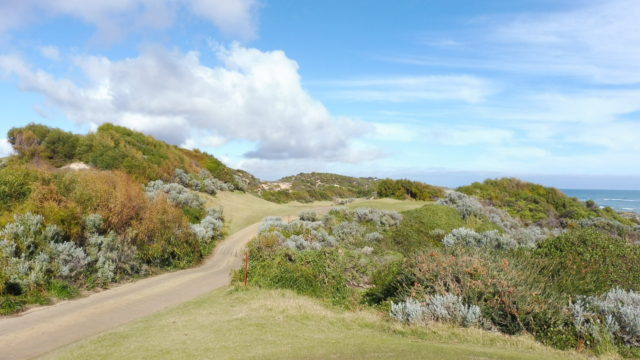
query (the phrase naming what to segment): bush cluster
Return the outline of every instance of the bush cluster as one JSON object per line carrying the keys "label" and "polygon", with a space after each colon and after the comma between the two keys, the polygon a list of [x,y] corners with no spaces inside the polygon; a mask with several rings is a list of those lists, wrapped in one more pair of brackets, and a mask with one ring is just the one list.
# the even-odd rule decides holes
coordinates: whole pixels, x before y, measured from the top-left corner
{"label": "bush cluster", "polygon": [[445,195],[444,191],[442,188],[415,181],[404,179],[397,180],[385,179],[378,182],[376,192],[377,196],[382,198],[386,197],[404,200],[404,199],[427,200],[434,200]]}
{"label": "bush cluster", "polygon": [[102,125],[94,132],[87,135],[78,135],[42,125],[33,124],[20,128],[13,128],[8,133],[8,139],[20,157],[27,160],[37,159],[46,161],[57,168],[73,161],[82,161],[100,169],[122,171],[130,175],[142,183],[157,179],[170,180],[174,175],[175,169],[184,169],[191,173],[197,173],[205,168],[215,178],[236,188],[245,187],[248,182],[258,181],[247,173],[230,169],[213,156],[196,150],[192,151],[179,148],[132,130],[107,123]]}
{"label": "bush cluster", "polygon": [[253,284],[269,287],[281,287],[293,289],[301,293],[330,299],[334,303],[348,306],[356,302],[364,288],[369,287],[371,279],[377,268],[386,266],[393,258],[383,254],[378,255],[376,250],[381,248],[385,232],[396,225],[400,218],[397,213],[368,209],[335,209],[322,217],[312,212],[302,212],[297,220],[287,223],[279,217],[269,217],[264,219],[258,235],[250,244],[250,280]]}
{"label": "bush cluster", "polygon": [[527,224],[537,224],[552,227],[564,226],[567,220],[579,220],[598,216],[613,219],[625,223],[630,222],[609,208],[600,209],[594,202],[588,206],[575,198],[568,197],[560,191],[556,189],[526,182],[513,178],[504,178],[487,180],[482,183],[476,182],[470,185],[458,188],[458,191],[470,195],[475,196],[498,208],[502,209]]}
{"label": "bush cluster", "polygon": [[[232,191],[236,188],[233,184],[224,182],[218,179],[214,178],[208,170],[201,170],[197,175],[188,173],[181,169],[175,169],[174,181],[179,184],[195,191],[208,193],[209,194],[214,195],[219,191]],[[244,184],[240,179],[236,179],[236,184]]]}
{"label": "bush cluster", "polygon": [[466,327],[475,326],[480,326],[483,320],[479,306],[465,304],[462,298],[453,294],[448,293],[443,295],[435,295],[428,298],[424,304],[412,298],[408,298],[403,301],[395,303],[391,303],[390,315],[396,320],[414,324],[427,323],[431,321],[445,322]]}
{"label": "bush cluster", "polygon": [[204,202],[198,194],[179,184],[175,183],[166,183],[161,180],[156,180],[148,183],[145,189],[146,194],[153,199],[161,195],[163,195],[173,204],[177,206],[200,209],[204,206]]}
{"label": "bush cluster", "polygon": [[303,173],[293,176],[286,177],[279,180],[275,183],[282,184],[288,184],[288,188],[284,189],[268,184],[270,183],[263,184],[257,189],[260,196],[266,200],[281,203],[296,201],[307,203],[320,200],[327,200],[344,199],[370,197],[374,196],[376,187],[376,179],[372,178],[359,178],[327,173]]}
{"label": "bush cluster", "polygon": [[[3,257],[1,266],[4,271],[0,277],[2,312],[13,312],[28,303],[45,301],[47,294],[58,295],[59,290],[68,293],[75,288],[107,285],[111,282],[145,273],[146,269],[184,267],[198,262],[211,248],[215,239],[222,237],[222,215],[215,211],[205,212],[199,199],[189,190],[169,191],[147,196],[143,187],[126,174],[117,172],[89,170],[80,172],[35,173],[35,177],[28,184],[28,195],[8,211],[1,213],[0,222]],[[190,225],[184,210],[168,201],[170,197],[178,205],[199,206],[202,215]],[[13,165],[0,170],[13,171]]]}

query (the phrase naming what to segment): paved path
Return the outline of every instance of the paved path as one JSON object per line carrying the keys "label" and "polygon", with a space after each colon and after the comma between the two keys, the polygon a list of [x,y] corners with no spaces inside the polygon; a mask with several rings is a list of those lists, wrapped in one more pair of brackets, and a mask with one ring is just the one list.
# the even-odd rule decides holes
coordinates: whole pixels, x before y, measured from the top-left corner
{"label": "paved path", "polygon": [[115,287],[83,298],[59,303],[55,305],[35,308],[17,316],[0,318],[0,360],[27,359],[40,355],[60,347],[178,304],[230,283],[230,271],[241,266],[244,246],[257,234],[260,223],[249,226],[231,235],[217,246],[213,255],[200,266],[195,268],[168,273]]}

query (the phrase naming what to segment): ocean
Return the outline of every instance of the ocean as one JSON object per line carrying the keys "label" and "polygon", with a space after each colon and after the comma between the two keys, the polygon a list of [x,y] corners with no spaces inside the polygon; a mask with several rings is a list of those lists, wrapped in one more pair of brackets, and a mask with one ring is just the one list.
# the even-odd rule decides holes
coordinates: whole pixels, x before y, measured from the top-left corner
{"label": "ocean", "polygon": [[630,211],[640,213],[640,190],[592,190],[570,189],[561,189],[561,191],[570,196],[575,197],[582,201],[591,200],[595,201],[599,206],[609,206],[614,209],[620,211]]}

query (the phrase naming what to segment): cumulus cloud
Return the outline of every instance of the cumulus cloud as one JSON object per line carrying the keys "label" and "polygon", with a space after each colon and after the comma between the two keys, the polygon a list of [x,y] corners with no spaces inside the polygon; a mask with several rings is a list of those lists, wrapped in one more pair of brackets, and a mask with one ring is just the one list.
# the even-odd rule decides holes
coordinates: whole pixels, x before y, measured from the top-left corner
{"label": "cumulus cloud", "polygon": [[9,143],[7,139],[0,139],[0,157],[5,157],[11,154],[13,151],[11,144]]}
{"label": "cumulus cloud", "polygon": [[48,45],[50,46],[44,46],[40,48],[40,51],[43,57],[53,61],[59,61],[61,57],[61,55],[58,48],[54,46]]}
{"label": "cumulus cloud", "polygon": [[43,94],[51,104],[63,110],[69,118],[79,123],[92,124],[111,122],[131,127],[154,135],[175,144],[185,144],[196,132],[201,138],[203,132],[218,139],[247,140],[256,143],[256,148],[245,155],[251,158],[274,159],[314,158],[335,161],[355,161],[372,158],[369,150],[353,146],[353,140],[366,135],[373,127],[355,119],[332,116],[324,105],[310,96],[302,87],[297,63],[280,51],[265,52],[235,44],[229,47],[218,47],[216,54],[221,66],[210,67],[203,64],[197,52],[168,51],[162,48],[147,48],[138,57],[115,61],[104,57],[76,56],[72,62],[86,77],[81,84],[67,79],[57,78],[42,70],[33,69],[17,56],[0,56],[0,69],[18,78],[19,86],[25,90]]}
{"label": "cumulus cloud", "polygon": [[383,77],[379,78],[359,79],[332,82],[331,84],[337,87],[336,93],[339,97],[363,101],[407,102],[429,100],[453,100],[474,103],[482,102],[495,91],[494,87],[488,80],[474,76],[462,75],[436,75],[428,76]]}
{"label": "cumulus cloud", "polygon": [[207,20],[229,35],[245,39],[254,38],[256,30],[256,14],[259,4],[256,0],[119,0],[115,1],[89,0],[80,1],[72,0],[22,0],[18,1],[8,0],[0,0],[0,32],[22,27],[31,23],[35,23],[44,19],[63,16],[73,17],[97,27],[98,32],[97,36],[102,40],[109,42],[120,40],[127,32],[145,29],[159,29],[166,28],[173,24],[175,15],[183,8],[188,10],[192,14]]}

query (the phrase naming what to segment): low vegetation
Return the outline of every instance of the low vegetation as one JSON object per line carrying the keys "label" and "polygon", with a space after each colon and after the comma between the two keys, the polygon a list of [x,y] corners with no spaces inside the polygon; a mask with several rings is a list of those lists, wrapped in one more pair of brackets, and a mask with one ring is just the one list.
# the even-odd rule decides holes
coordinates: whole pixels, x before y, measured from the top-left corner
{"label": "low vegetation", "polygon": [[514,178],[504,178],[500,179],[490,179],[480,183],[476,182],[470,185],[461,187],[456,190],[468,195],[472,195],[493,206],[504,210],[513,216],[528,224],[535,223],[552,227],[564,226],[567,221],[585,219],[595,217],[601,217],[614,220],[624,224],[630,224],[629,220],[619,215],[611,208],[600,209],[593,201],[585,203],[563,194],[560,190],[522,181]]}
{"label": "low vegetation", "polygon": [[369,305],[387,312],[391,319],[421,327],[444,323],[499,332],[510,335],[529,334],[542,343],[561,349],[571,349],[598,354],[617,352],[625,356],[640,356],[637,340],[640,333],[640,304],[637,299],[640,288],[640,247],[631,243],[629,235],[636,229],[611,218],[603,218],[603,211],[587,210],[591,216],[577,220],[569,218],[555,227],[549,221],[533,223],[461,192],[450,192],[435,204],[427,204],[421,208],[398,213],[361,209],[336,208],[324,216],[305,212],[300,214],[300,219],[287,224],[278,218],[267,218],[259,235],[250,245],[251,264],[249,282],[259,287],[292,289],[301,294],[317,297],[336,305],[352,309]]}
{"label": "low vegetation", "polygon": [[241,189],[251,183],[257,180],[247,173],[230,169],[213,156],[196,150],[192,151],[173,146],[138,132],[122,127],[107,123],[102,125],[94,132],[84,135],[79,135],[42,125],[33,124],[20,128],[12,128],[8,134],[8,139],[20,158],[24,160],[47,164],[54,167],[60,167],[76,161],[80,161],[99,169],[108,170],[118,170],[128,174],[138,181],[144,183],[156,179],[169,180],[174,176],[176,169],[182,169],[191,174],[198,174],[202,169],[206,170],[215,178]]}
{"label": "low vegetation", "polygon": [[529,337],[506,337],[497,333],[489,333],[473,328],[463,328],[437,324],[427,328],[386,321],[376,312],[369,310],[347,311],[327,306],[316,300],[283,290],[245,289],[231,289],[225,288],[114,330],[63,348],[45,356],[44,359],[139,359],[143,358],[186,359],[352,359],[356,358],[377,359],[508,359],[512,360],[539,359],[587,359],[574,352],[562,352],[538,344]]}
{"label": "low vegetation", "polygon": [[442,188],[415,181],[404,179],[397,180],[385,179],[378,182],[376,192],[378,197],[383,198],[388,197],[402,200],[403,199],[411,199],[427,201],[430,200],[435,200],[444,196],[445,192]]}
{"label": "low vegetation", "polygon": [[308,203],[313,201],[330,200],[345,198],[369,198],[375,195],[377,179],[373,178],[358,178],[326,173],[317,173],[303,173],[293,176],[285,177],[275,182],[268,182],[262,184],[254,190],[264,199],[278,203],[284,203],[294,201]]}
{"label": "low vegetation", "polygon": [[278,203],[284,203],[294,201],[305,203],[316,201],[329,200],[334,201],[338,204],[346,204],[354,198],[391,198],[401,200],[410,199],[422,201],[431,201],[444,196],[444,189],[419,182],[403,179],[399,180],[387,179],[381,180],[374,178],[361,178],[325,173],[317,173],[304,173],[283,178],[275,182],[263,183],[253,189],[263,198]]}
{"label": "low vegetation", "polygon": [[[213,193],[239,188],[244,181],[229,169],[215,164],[217,160],[207,154],[180,149],[127,129],[105,123],[94,133],[83,136],[33,124],[22,128],[14,128],[9,133],[9,140],[18,154],[2,162],[0,169],[0,313],[4,314],[19,311],[28,305],[48,303],[53,298],[65,298],[76,295],[84,288],[106,287],[111,283],[156,272],[162,269],[181,268],[198,263],[212,248],[223,232],[223,219],[220,211],[206,207],[197,190]],[[57,168],[78,159],[92,166],[79,172]],[[221,177],[233,182],[226,182],[215,176],[209,168]]]}

